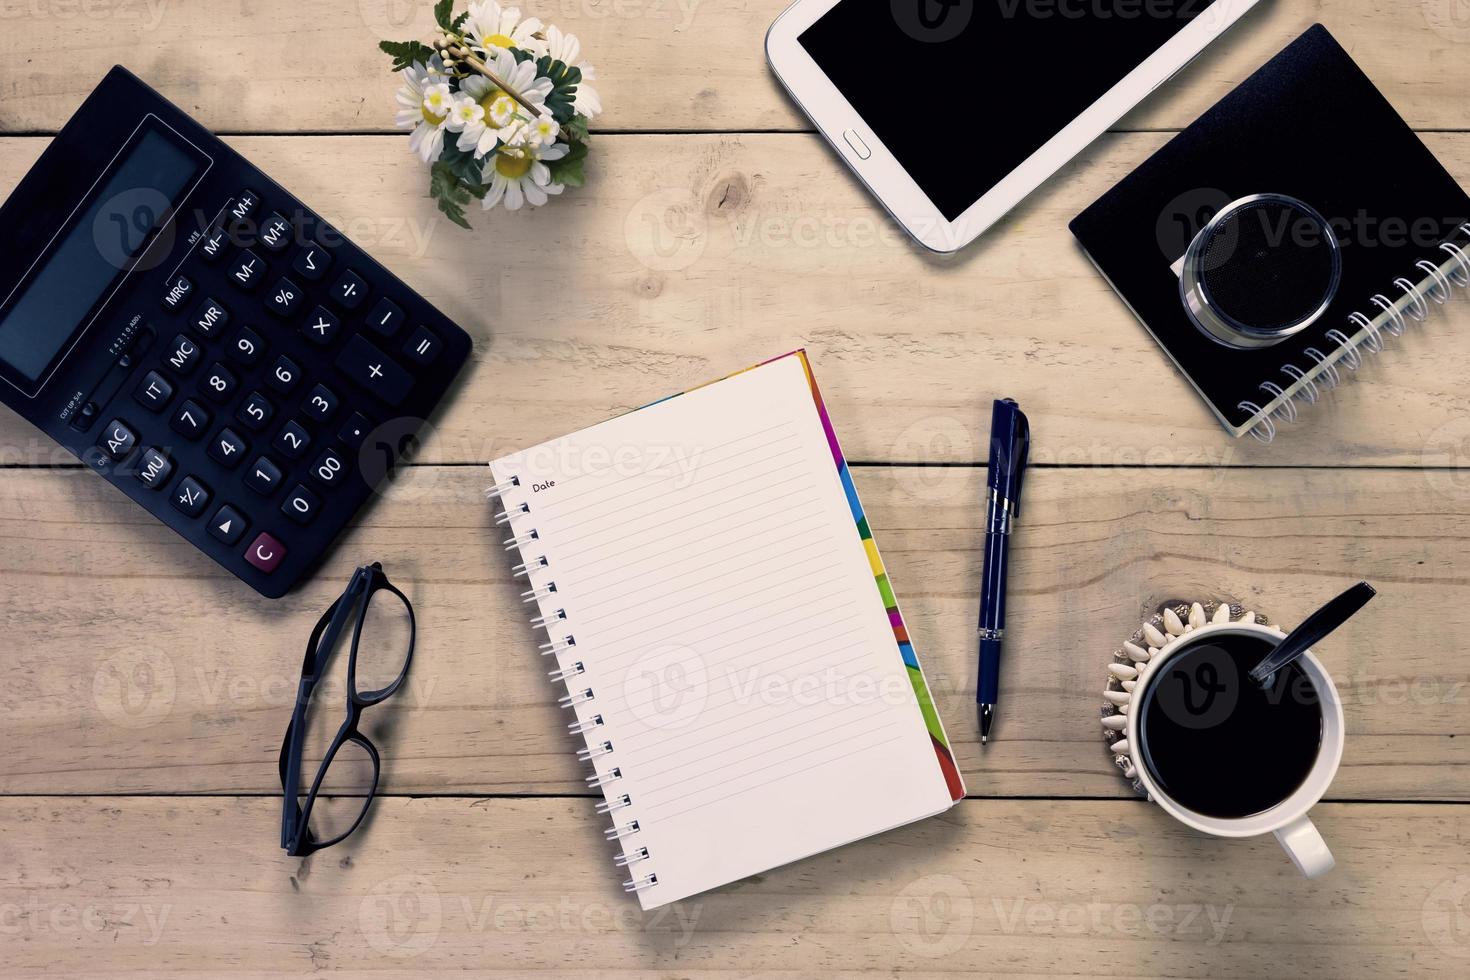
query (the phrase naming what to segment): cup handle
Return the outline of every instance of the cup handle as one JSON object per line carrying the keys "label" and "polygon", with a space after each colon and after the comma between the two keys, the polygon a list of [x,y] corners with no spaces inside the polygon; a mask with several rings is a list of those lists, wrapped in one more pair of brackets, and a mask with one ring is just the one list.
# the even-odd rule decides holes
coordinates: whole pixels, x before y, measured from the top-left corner
{"label": "cup handle", "polygon": [[1323,837],[1307,816],[1302,816],[1289,824],[1274,831],[1274,835],[1293,863],[1306,878],[1314,879],[1330,871],[1335,865],[1335,860]]}

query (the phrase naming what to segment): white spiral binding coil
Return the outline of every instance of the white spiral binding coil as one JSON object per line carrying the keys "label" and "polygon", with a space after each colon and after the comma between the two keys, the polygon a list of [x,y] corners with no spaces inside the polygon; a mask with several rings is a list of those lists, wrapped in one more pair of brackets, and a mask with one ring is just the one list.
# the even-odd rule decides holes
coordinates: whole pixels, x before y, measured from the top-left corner
{"label": "white spiral binding coil", "polygon": [[517,516],[522,516],[530,513],[530,508],[528,503],[522,503],[518,508],[512,509],[507,508],[496,513],[494,518],[497,526],[503,526],[509,524],[512,519]]}
{"label": "white spiral binding coil", "polygon": [[534,570],[549,567],[549,561],[545,556],[541,556],[534,560],[525,562],[512,568],[513,577],[518,577],[529,576],[530,572]]}
{"label": "white spiral binding coil", "polygon": [[[520,552],[521,562],[512,566],[512,576],[532,586],[519,593],[523,603],[537,608],[537,615],[531,618],[532,627],[548,631],[547,641],[539,644],[539,654],[557,657],[557,668],[547,672],[552,683],[568,685],[564,694],[557,699],[558,706],[571,710],[596,701],[596,689],[581,678],[588,674],[586,658],[566,662],[562,655],[573,653],[577,645],[566,609],[551,605],[561,600],[554,581],[540,579],[552,567],[548,555],[526,550],[541,539],[534,527],[523,531],[514,525],[531,515],[530,503],[505,499],[522,484],[517,475],[486,490],[487,499],[500,499],[501,507],[494,515],[496,527],[510,527],[510,536],[502,541],[507,552]],[[647,846],[631,846],[627,841],[642,831],[639,820],[629,814],[634,804],[631,794],[610,792],[606,787],[624,778],[620,767],[603,763],[602,770],[584,778],[589,789],[602,791],[605,798],[596,804],[597,815],[617,814],[622,818],[604,831],[605,839],[625,843],[613,862],[622,869],[650,859]],[[602,714],[582,715],[567,725],[568,734],[584,742],[576,757],[585,764],[611,758],[616,753]],[[651,871],[637,874],[622,883],[628,893],[640,892],[658,883],[657,875]]]}
{"label": "white spiral binding coil", "polygon": [[617,810],[625,808],[632,805],[631,797],[626,793],[618,797],[605,799],[597,804],[595,808],[596,812],[600,815],[605,815]]}
{"label": "white spiral binding coil", "polygon": [[[1422,258],[1414,267],[1424,277],[1417,283],[1407,277],[1396,278],[1392,284],[1402,297],[1397,302],[1384,293],[1373,294],[1368,301],[1377,312],[1371,316],[1357,310],[1347,316],[1352,333],[1334,327],[1324,335],[1336,347],[1325,353],[1320,347],[1307,347],[1304,352],[1312,363],[1306,365],[1286,364],[1280,370],[1291,381],[1287,388],[1269,380],[1259,385],[1266,405],[1277,403],[1268,414],[1256,401],[1242,401],[1237,407],[1259,421],[1250,430],[1253,437],[1268,444],[1276,437],[1278,422],[1289,423],[1298,419],[1298,403],[1314,404],[1323,393],[1337,387],[1343,379],[1340,367],[1355,373],[1363,364],[1363,351],[1376,355],[1386,349],[1385,335],[1402,337],[1410,323],[1427,321],[1433,305],[1445,305],[1456,289],[1470,289],[1470,254],[1461,245],[1448,241],[1439,244],[1440,262]],[[1470,238],[1470,222],[1460,225],[1457,232]]]}

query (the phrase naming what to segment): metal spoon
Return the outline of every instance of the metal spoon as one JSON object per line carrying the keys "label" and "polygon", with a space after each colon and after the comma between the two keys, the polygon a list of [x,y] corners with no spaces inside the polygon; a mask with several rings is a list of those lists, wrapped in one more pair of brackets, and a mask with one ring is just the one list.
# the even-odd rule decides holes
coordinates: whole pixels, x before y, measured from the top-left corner
{"label": "metal spoon", "polygon": [[1376,590],[1365,582],[1360,582],[1328,602],[1314,612],[1276,646],[1250,673],[1250,677],[1259,684],[1268,687],[1274,682],[1276,672],[1298,658],[1312,646],[1337,629],[1376,595]]}

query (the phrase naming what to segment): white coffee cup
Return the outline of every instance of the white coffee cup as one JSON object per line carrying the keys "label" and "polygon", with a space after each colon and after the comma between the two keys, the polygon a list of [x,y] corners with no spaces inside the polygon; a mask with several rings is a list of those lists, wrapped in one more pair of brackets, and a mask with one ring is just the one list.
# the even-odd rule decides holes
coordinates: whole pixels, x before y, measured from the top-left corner
{"label": "white coffee cup", "polygon": [[[1308,811],[1325,795],[1340,765],[1345,743],[1344,713],[1336,688],[1320,661],[1309,650],[1297,662],[1318,696],[1322,717],[1322,738],[1317,758],[1304,782],[1286,799],[1264,811],[1241,818],[1222,818],[1201,814],[1182,805],[1160,789],[1142,761],[1139,741],[1141,708],[1148,687],[1167,663],[1186,647],[1192,647],[1212,636],[1251,634],[1277,643],[1286,636],[1282,631],[1261,624],[1225,623],[1205,625],[1171,641],[1148,663],[1139,677],[1129,704],[1126,727],[1134,746],[1132,754],[1138,778],[1152,799],[1177,820],[1197,830],[1220,837],[1237,838],[1273,833],[1294,864],[1308,878],[1315,878],[1331,870],[1335,862],[1327,844],[1308,816]],[[1270,766],[1270,759],[1260,759],[1260,766]]]}

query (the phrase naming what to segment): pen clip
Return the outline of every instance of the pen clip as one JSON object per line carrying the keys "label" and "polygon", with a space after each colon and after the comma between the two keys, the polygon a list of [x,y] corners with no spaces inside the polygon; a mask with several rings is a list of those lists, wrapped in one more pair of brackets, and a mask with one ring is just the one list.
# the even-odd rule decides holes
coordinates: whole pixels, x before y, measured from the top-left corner
{"label": "pen clip", "polygon": [[1011,450],[1012,482],[1011,499],[1011,511],[1013,518],[1019,515],[1022,488],[1026,470],[1029,461],[1030,437],[1029,419],[1018,407],[1016,413],[1016,423]]}

